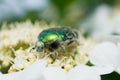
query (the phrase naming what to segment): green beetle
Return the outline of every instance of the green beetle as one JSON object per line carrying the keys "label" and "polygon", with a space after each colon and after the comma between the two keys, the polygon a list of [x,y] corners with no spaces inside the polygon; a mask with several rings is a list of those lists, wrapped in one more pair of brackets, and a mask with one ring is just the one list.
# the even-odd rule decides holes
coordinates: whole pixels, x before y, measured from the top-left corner
{"label": "green beetle", "polygon": [[78,37],[78,33],[77,32],[72,30],[68,28],[62,28],[64,27],[60,28],[50,28],[42,31],[38,36],[38,41],[37,41],[35,46],[34,49],[36,49],[37,52],[40,52],[44,50],[44,49],[48,49],[49,51],[54,52],[54,59],[52,60],[55,60],[57,58],[58,54],[56,50],[57,48],[61,48],[65,53],[64,46],[65,45],[69,45],[74,42],[79,43],[77,41]]}

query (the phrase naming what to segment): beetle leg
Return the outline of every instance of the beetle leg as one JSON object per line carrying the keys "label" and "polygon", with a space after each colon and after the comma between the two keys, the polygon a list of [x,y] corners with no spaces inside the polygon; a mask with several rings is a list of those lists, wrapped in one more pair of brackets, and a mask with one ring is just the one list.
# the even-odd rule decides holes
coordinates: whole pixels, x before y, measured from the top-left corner
{"label": "beetle leg", "polygon": [[53,62],[57,59],[58,55],[57,50],[56,52],[53,48],[49,48],[51,52],[52,50],[53,54]]}
{"label": "beetle leg", "polygon": [[57,59],[58,55],[57,51],[54,50],[53,53],[54,51],[53,58],[53,62]]}
{"label": "beetle leg", "polygon": [[64,54],[66,51],[65,52],[65,47],[61,45],[59,45],[61,49],[61,50]]}
{"label": "beetle leg", "polygon": [[80,45],[78,41],[76,39],[75,42],[77,45]]}
{"label": "beetle leg", "polygon": [[75,43],[75,44],[79,45],[79,42],[76,40],[72,40],[68,42],[67,45],[69,45],[73,43],[74,41]]}
{"label": "beetle leg", "polygon": [[71,41],[66,44],[69,45],[74,42],[72,39]]}

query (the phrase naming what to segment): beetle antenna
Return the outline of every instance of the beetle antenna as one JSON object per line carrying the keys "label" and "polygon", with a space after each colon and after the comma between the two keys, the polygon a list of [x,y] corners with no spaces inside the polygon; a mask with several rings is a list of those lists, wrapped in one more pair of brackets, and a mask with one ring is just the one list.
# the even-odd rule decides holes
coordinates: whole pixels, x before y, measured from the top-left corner
{"label": "beetle antenna", "polygon": [[35,46],[31,47],[29,51],[30,52],[36,48],[36,44]]}

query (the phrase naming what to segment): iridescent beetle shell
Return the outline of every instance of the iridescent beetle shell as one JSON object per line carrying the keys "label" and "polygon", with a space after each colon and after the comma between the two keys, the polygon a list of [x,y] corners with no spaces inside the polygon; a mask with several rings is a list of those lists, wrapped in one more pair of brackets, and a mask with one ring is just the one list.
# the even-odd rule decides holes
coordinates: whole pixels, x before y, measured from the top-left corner
{"label": "iridescent beetle shell", "polygon": [[60,47],[62,48],[63,45],[66,44],[68,45],[74,42],[78,42],[76,41],[78,38],[78,33],[77,32],[72,30],[68,28],[51,28],[44,30],[39,34],[37,44],[36,42],[35,48],[37,52],[41,52],[42,50],[47,49],[54,52],[55,54],[55,60],[57,56],[57,52],[55,50]]}

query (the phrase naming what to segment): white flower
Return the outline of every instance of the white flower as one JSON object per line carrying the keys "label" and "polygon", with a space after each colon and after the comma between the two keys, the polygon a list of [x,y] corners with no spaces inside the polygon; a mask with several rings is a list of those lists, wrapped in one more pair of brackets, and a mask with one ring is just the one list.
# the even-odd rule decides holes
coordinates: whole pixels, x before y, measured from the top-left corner
{"label": "white flower", "polygon": [[[57,59],[54,63],[51,63],[51,57],[47,56],[45,56],[43,60],[38,60],[35,62],[37,54],[33,52],[27,52],[27,50],[24,51],[24,50],[19,49],[15,51],[13,50],[15,54],[16,57],[13,60],[14,64],[9,68],[13,67],[14,68],[9,71],[11,72],[15,72],[13,73],[4,74],[0,73],[0,80],[99,80],[101,79],[100,75],[112,73],[110,72],[114,71],[118,71],[116,72],[120,73],[120,66],[119,61],[120,53],[119,55],[120,50],[120,46],[119,42],[116,46],[114,43],[108,42],[97,45],[90,53],[90,51],[94,44],[90,41],[87,42],[83,40],[83,44],[85,42],[84,46],[79,46],[79,50],[77,55],[71,55],[75,57],[75,59],[70,56],[65,56],[68,58],[63,57],[59,58],[59,55]],[[26,27],[21,27],[20,23],[15,29],[9,29],[11,30],[5,29],[3,29],[0,33],[2,33],[0,36],[0,40],[4,41],[2,42],[0,42],[0,48],[1,48],[5,45],[9,46],[11,43],[11,46],[14,45],[21,40],[31,44],[34,43],[35,43],[36,39],[37,36],[42,29],[43,28],[40,28],[36,25],[33,26],[37,26],[36,28],[32,27],[32,25],[27,23],[22,25]],[[90,66],[86,65],[89,60],[95,66]],[[25,68],[24,69],[23,71],[16,72],[13,70],[17,68],[15,67],[19,68],[16,70],[18,70]],[[30,58],[34,58],[35,59],[31,61]],[[1,57],[1,61],[3,59],[2,55]],[[23,31],[18,31],[21,29]],[[29,57],[31,56],[36,56],[34,57]],[[23,33],[24,31],[24,35],[22,35]],[[46,59],[47,61],[48,59],[48,64],[47,62]],[[31,65],[29,64],[34,63]],[[30,65],[29,67],[27,66]],[[13,39],[14,37],[14,41]],[[33,42],[32,40],[33,38]],[[5,33],[7,34],[4,34]],[[74,51],[73,52],[74,54]],[[30,54],[32,55],[29,55]],[[63,68],[65,69],[62,69]]]}
{"label": "white flower", "polygon": [[103,67],[107,69],[105,70],[110,70],[110,72],[115,71],[119,73],[120,73],[120,61],[119,63],[120,59],[120,55],[119,46],[118,46],[111,42],[106,42],[99,44],[96,46],[95,47],[90,53],[90,60],[92,63],[93,64],[96,66]]}
{"label": "white flower", "polygon": [[99,71],[96,70],[98,69],[94,70],[94,68],[88,66],[82,65],[78,65],[80,66],[77,66],[69,71],[68,73],[68,77],[69,79],[67,80],[100,80],[100,76]]}
{"label": "white flower", "polygon": [[24,70],[19,72],[16,72],[8,74],[0,74],[0,80],[40,80],[40,79],[42,75],[43,70],[44,71],[46,65],[46,61],[44,60],[39,60],[37,61],[30,66]]}
{"label": "white flower", "polygon": [[84,65],[79,65],[73,68],[69,71],[68,72],[64,71],[65,70],[58,67],[47,67],[44,72],[43,75],[43,79],[41,80],[100,80],[101,79],[100,76],[101,75],[105,73],[101,70],[105,70],[107,74],[108,73],[109,73],[108,69],[107,71],[106,68],[94,67],[96,66],[91,67]]}
{"label": "white flower", "polygon": [[43,80],[68,80],[67,77],[67,73],[62,69],[58,67],[49,67],[47,68],[46,68],[43,74]]}
{"label": "white flower", "polygon": [[[98,64],[95,64],[94,59],[93,60],[92,55],[90,55],[91,57],[90,59],[92,63],[93,63],[97,66],[90,66],[82,65],[78,65],[70,70],[68,72],[63,69],[60,68],[60,67],[48,65],[47,67],[46,63],[47,65],[46,61],[42,60],[39,60],[34,63],[30,66],[24,70],[23,71],[7,74],[0,74],[0,80],[98,80],[102,79],[100,77],[100,75],[109,73],[113,71],[113,68],[114,66],[115,68],[114,64],[113,67],[112,64],[110,65],[109,63],[109,65],[107,63],[106,62],[107,66],[105,65],[104,64],[104,63],[103,64],[101,59],[101,65],[102,66],[97,65],[100,63],[99,61]],[[113,51],[116,51],[116,48],[113,47],[116,47],[112,44],[114,43],[103,43],[105,44],[98,45],[98,47],[102,45],[108,45],[103,47],[104,50],[104,48],[109,47],[113,49]],[[106,66],[107,68],[108,67],[108,68],[106,70]],[[98,49],[101,50],[101,48]],[[96,62],[98,60],[97,58]],[[94,54],[93,52],[92,54]],[[94,53],[94,50],[93,51]]]}
{"label": "white flower", "polygon": [[101,69],[100,69],[97,67],[91,67],[84,65],[79,65],[73,68],[69,71],[68,72],[63,69],[62,69],[58,67],[52,66],[48,66],[47,68],[46,63],[44,60],[39,60],[37,61],[27,68],[25,70],[18,72],[7,74],[0,74],[0,80],[89,80],[87,79],[92,80],[100,80],[100,76],[102,73]]}
{"label": "white flower", "polygon": [[85,20],[82,24],[79,25],[83,27],[80,27],[80,28],[91,33],[92,36],[96,38],[96,37],[99,38],[101,36],[106,36],[110,35],[114,33],[115,34],[120,34],[120,28],[119,30],[120,22],[120,9],[116,7],[112,7],[108,5],[104,4],[103,4],[99,6],[98,6],[92,15],[93,16],[91,16]]}
{"label": "white flower", "polygon": [[29,10],[33,10],[37,11],[42,10],[48,5],[49,5],[49,1],[47,0],[11,0],[13,1],[7,0],[3,0],[0,4],[0,12],[1,10],[0,17],[0,22],[4,21],[2,20],[12,19],[14,17],[19,17],[17,16],[21,17],[25,16],[25,15]]}

